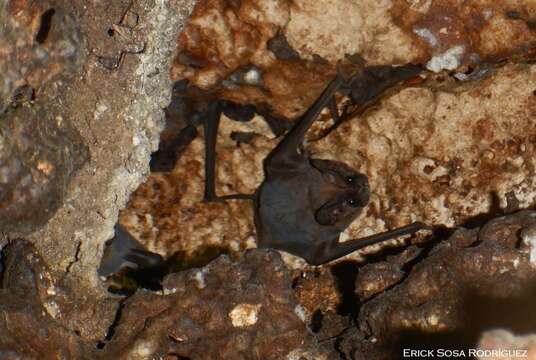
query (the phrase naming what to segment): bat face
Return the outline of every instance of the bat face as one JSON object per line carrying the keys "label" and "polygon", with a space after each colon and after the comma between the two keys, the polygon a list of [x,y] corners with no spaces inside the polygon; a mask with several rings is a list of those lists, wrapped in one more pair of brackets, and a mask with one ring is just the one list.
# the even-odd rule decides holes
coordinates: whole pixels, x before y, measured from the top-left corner
{"label": "bat face", "polygon": [[321,173],[321,183],[316,186],[312,186],[311,203],[314,209],[315,219],[320,225],[329,226],[333,226],[341,232],[360,214],[364,206],[368,203],[370,196],[369,186],[367,177],[343,163],[334,161],[314,159],[309,161],[313,167]]}

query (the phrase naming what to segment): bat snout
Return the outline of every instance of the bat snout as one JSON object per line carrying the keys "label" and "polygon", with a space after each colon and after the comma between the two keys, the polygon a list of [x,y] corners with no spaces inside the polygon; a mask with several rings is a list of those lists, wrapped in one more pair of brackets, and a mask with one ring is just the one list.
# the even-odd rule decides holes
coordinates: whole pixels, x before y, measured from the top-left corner
{"label": "bat snout", "polygon": [[353,183],[353,194],[358,205],[362,207],[366,206],[368,204],[370,197],[370,189],[368,179],[365,175],[361,174],[357,174]]}

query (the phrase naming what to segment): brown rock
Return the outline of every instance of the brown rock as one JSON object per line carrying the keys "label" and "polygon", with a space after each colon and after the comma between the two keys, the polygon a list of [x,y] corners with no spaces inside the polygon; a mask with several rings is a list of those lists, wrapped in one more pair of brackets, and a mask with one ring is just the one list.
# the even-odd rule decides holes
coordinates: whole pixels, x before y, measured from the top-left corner
{"label": "brown rock", "polygon": [[60,315],[60,309],[51,292],[59,291],[51,281],[52,276],[40,257],[35,253],[33,247],[21,240],[20,240],[4,248],[5,262],[5,270],[1,277],[0,300],[0,311],[3,315],[0,319],[0,358],[5,359],[36,358],[50,359],[59,358],[82,358],[84,353],[89,355],[89,352],[84,352],[84,345],[78,334],[71,330],[67,329],[56,321],[56,317]]}
{"label": "brown rock", "polygon": [[105,346],[103,357],[136,359],[154,356],[172,355],[194,359],[216,358],[221,359],[281,359],[296,353],[309,353],[306,359],[324,359],[330,352],[318,345],[296,313],[298,303],[293,295],[289,275],[279,255],[275,251],[256,250],[247,252],[239,262],[232,262],[227,256],[222,256],[205,267],[169,275],[164,281],[164,296],[141,291],[125,301],[119,325],[111,342]]}
{"label": "brown rock", "polygon": [[[532,294],[530,285],[536,278],[536,268],[529,258],[530,244],[526,248],[517,246],[521,239],[515,239],[523,229],[532,228],[536,222],[536,213],[532,211],[522,211],[513,215],[497,218],[481,228],[479,232],[474,231],[460,230],[450,239],[435,246],[427,257],[416,265],[402,283],[369,301],[362,308],[359,315],[359,327],[369,338],[374,338],[379,347],[409,340],[403,337],[408,333],[434,334],[449,333],[468,334],[464,337],[469,346],[475,328],[482,326],[493,326],[495,318],[496,323],[503,321],[503,314],[490,309],[498,305],[499,299],[513,299]],[[512,315],[510,326],[530,326],[531,319],[521,320]]]}
{"label": "brown rock", "polygon": [[388,257],[387,261],[383,261],[374,263],[367,264],[360,268],[356,281],[356,291],[361,300],[366,300],[373,296],[386,290],[399,282],[405,277],[405,272],[401,269],[407,263],[415,259],[421,251],[415,247],[409,247],[401,255]]}
{"label": "brown rock", "polygon": [[3,1],[0,5],[0,21],[2,28],[0,35],[0,96],[0,114],[4,112],[6,106],[12,102],[17,90],[27,86],[37,90],[50,81],[69,76],[79,68],[85,58],[82,48],[84,42],[75,19],[61,7],[57,7],[55,1],[45,1],[35,2],[24,0]]}
{"label": "brown rock", "polygon": [[532,334],[524,335],[516,335],[510,331],[503,329],[497,329],[493,330],[490,330],[483,333],[475,350],[478,359],[505,360],[512,360],[521,357],[530,360],[536,359],[536,335]]}
{"label": "brown rock", "polygon": [[[390,11],[396,24],[402,28],[406,34],[413,37],[415,42],[419,45],[423,60],[427,63],[428,69],[432,71],[466,69],[482,61],[494,62],[500,59],[522,54],[527,55],[527,50],[534,49],[536,45],[536,33],[530,30],[529,23],[536,13],[536,9],[532,3],[527,1],[513,2],[497,2],[482,0],[465,2],[461,1],[410,1],[399,0],[394,2]],[[519,15],[516,19],[509,15],[513,11]]]}
{"label": "brown rock", "polygon": [[62,205],[71,176],[87,159],[87,150],[84,146],[78,133],[73,129],[68,120],[59,115],[55,117],[49,108],[37,105],[26,104],[11,110],[0,116],[1,125],[0,132],[0,185],[0,230],[6,231],[30,232],[41,226],[52,217],[57,209]]}

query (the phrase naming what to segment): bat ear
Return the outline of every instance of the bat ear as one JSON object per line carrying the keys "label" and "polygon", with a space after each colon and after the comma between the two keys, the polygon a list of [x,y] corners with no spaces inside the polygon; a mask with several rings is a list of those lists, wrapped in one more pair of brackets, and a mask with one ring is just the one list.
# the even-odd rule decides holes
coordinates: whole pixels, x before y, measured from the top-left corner
{"label": "bat ear", "polygon": [[99,276],[106,277],[117,273],[124,268],[129,268],[137,270],[144,269],[156,268],[160,266],[165,262],[159,254],[153,253],[147,250],[125,230],[121,226],[117,225],[115,229],[115,236],[107,242],[101,262],[97,271]]}

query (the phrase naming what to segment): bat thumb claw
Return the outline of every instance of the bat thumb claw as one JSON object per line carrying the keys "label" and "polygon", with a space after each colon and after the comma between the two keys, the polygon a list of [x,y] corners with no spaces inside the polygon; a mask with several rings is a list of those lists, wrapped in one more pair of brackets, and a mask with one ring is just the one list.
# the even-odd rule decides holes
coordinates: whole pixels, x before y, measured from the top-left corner
{"label": "bat thumb claw", "polygon": [[360,66],[351,66],[345,65],[339,60],[336,65],[336,67],[337,77],[343,80],[345,84],[349,84],[354,76],[357,74],[362,67]]}

